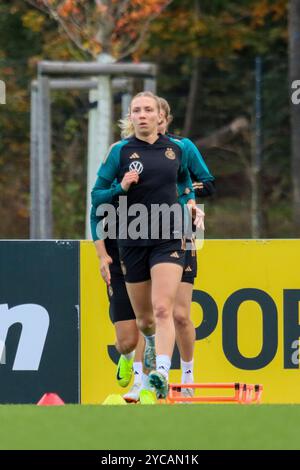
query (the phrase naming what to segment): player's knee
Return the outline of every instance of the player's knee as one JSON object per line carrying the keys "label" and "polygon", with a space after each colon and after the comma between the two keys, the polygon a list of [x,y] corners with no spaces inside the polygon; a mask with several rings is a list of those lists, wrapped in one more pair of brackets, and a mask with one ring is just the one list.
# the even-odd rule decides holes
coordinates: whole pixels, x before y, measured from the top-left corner
{"label": "player's knee", "polygon": [[167,304],[162,302],[157,302],[159,303],[154,303],[153,308],[154,318],[155,316],[156,321],[162,321],[167,319],[170,317],[171,313],[170,309]]}
{"label": "player's knee", "polygon": [[152,334],[152,331],[154,327],[154,319],[152,315],[151,314],[151,319],[150,317],[140,318],[136,320],[138,328],[140,331],[147,335],[150,334]]}
{"label": "player's knee", "polygon": [[189,326],[190,321],[189,314],[185,309],[177,308],[178,309],[175,308],[173,315],[174,315],[174,319],[175,327],[180,328],[185,328]]}
{"label": "player's knee", "polygon": [[136,348],[138,340],[138,336],[130,338],[119,338],[117,341],[116,347],[120,354],[128,354],[134,350]]}

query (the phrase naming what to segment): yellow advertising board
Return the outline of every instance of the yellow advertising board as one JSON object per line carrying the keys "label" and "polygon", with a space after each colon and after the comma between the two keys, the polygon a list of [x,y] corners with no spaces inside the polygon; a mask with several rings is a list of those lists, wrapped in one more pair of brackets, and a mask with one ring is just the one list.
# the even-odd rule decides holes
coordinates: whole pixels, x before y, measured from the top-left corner
{"label": "yellow advertising board", "polygon": [[[195,348],[195,382],[232,382],[261,383],[264,387],[262,403],[300,403],[300,385],[298,345],[300,334],[299,304],[300,300],[300,240],[206,240],[202,249],[198,251],[198,274],[194,288],[192,308],[192,319],[195,325],[197,338]],[[116,360],[114,327],[109,318],[106,289],[100,275],[98,261],[92,242],[82,241],[81,246],[80,264],[81,271],[81,403],[101,403],[108,394],[116,393],[121,394],[125,390],[118,386],[115,379],[116,369]],[[170,373],[170,382],[179,382],[181,374],[179,369],[172,369]]]}

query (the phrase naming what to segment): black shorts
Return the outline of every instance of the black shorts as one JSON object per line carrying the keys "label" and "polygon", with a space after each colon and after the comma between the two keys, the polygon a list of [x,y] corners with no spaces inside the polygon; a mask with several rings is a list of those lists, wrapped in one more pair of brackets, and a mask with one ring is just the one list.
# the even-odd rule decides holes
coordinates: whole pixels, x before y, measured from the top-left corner
{"label": "black shorts", "polygon": [[111,285],[107,289],[107,293],[110,303],[109,309],[109,313],[112,323],[128,320],[135,320],[136,318],[132,307],[130,302],[125,283],[124,277],[117,277],[112,274],[111,277]]}
{"label": "black shorts", "polygon": [[113,262],[109,267],[111,276],[111,285],[107,289],[107,293],[110,304],[109,309],[109,314],[112,322],[115,323],[119,321],[134,320],[136,319],[134,312],[129,299],[123,274],[121,269],[118,246],[117,241],[108,239],[104,241],[106,249]]}
{"label": "black shorts", "polygon": [[117,279],[123,279],[123,274],[121,269],[119,252],[117,240],[113,239],[106,239],[105,242],[105,247],[107,252],[112,259],[112,263],[109,267],[111,275],[112,276]]}
{"label": "black shorts", "polygon": [[196,250],[192,249],[194,250],[185,250],[185,261],[183,273],[182,277],[181,282],[185,282],[187,283],[194,284],[195,277],[197,276],[197,261]]}
{"label": "black shorts", "polygon": [[183,268],[185,260],[185,252],[182,248],[182,240],[167,240],[157,244],[149,246],[140,246],[136,247],[130,246],[119,246],[121,266],[126,282],[131,283],[143,282],[151,279],[150,270],[154,265],[162,263],[171,263],[179,265]]}

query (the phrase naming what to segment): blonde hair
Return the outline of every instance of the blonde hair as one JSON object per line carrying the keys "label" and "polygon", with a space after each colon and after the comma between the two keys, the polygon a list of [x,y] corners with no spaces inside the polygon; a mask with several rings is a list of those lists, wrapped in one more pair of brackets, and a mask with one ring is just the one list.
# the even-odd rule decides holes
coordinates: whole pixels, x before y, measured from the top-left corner
{"label": "blonde hair", "polygon": [[128,113],[125,117],[125,118],[119,120],[118,123],[119,126],[121,130],[121,138],[124,139],[128,138],[134,135],[134,128],[132,123],[129,117],[129,115]]}
{"label": "blonde hair", "polygon": [[173,116],[171,113],[171,109],[169,104],[166,99],[162,98],[163,97],[158,97],[160,104],[161,111],[163,111],[165,115],[167,122],[167,128],[173,120]]}
{"label": "blonde hair", "polygon": [[130,115],[131,107],[133,100],[140,97],[147,97],[151,98],[156,102],[159,113],[160,112],[162,108],[162,106],[159,98],[151,92],[147,91],[145,91],[137,94],[132,98],[130,104],[129,108],[128,113],[125,117],[125,118],[119,120],[118,124],[121,130],[121,139],[125,139],[134,135],[134,127],[130,119]]}

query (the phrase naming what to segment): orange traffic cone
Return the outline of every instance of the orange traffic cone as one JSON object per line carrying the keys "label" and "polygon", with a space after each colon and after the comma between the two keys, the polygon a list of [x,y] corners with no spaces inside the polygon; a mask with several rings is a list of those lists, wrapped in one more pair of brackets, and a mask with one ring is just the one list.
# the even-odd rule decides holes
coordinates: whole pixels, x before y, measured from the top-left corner
{"label": "orange traffic cone", "polygon": [[62,405],[66,404],[64,402],[57,394],[53,393],[45,393],[42,397],[38,402],[37,405],[40,406],[58,405]]}

